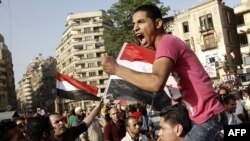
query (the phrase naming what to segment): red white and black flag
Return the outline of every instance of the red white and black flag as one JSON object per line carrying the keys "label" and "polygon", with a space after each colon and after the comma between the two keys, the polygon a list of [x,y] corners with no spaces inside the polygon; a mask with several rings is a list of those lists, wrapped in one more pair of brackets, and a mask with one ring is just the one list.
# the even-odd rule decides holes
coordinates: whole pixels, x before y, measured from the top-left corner
{"label": "red white and black flag", "polygon": [[97,87],[90,85],[87,84],[79,81],[73,78],[66,75],[62,74],[58,72],[57,73],[57,81],[56,85],[57,89],[57,95],[61,98],[71,99],[74,100],[101,100],[99,99],[101,98],[97,97],[98,89]]}
{"label": "red white and black flag", "polygon": [[[109,99],[118,100],[116,99],[123,100],[137,101],[149,104],[156,109],[160,109],[170,104],[171,101],[170,96],[167,96],[167,91],[169,94],[169,92],[168,88],[166,88],[160,92],[159,92],[155,94],[141,89],[115,75],[111,75],[108,82],[108,85],[105,90],[104,94],[105,98]],[[125,43],[122,48],[117,58],[117,63],[128,68],[141,72],[150,73],[152,72],[152,65],[154,61],[155,55],[155,51],[143,47],[128,43]],[[153,82],[144,82],[147,83],[155,83]]]}

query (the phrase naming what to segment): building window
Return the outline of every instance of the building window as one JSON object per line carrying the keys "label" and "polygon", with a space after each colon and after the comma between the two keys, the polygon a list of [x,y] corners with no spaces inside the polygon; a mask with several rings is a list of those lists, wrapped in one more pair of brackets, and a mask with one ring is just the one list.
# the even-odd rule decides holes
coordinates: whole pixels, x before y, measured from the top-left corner
{"label": "building window", "polygon": [[95,67],[95,64],[93,63],[88,63],[88,67],[91,68],[91,67]]}
{"label": "building window", "polygon": [[82,56],[79,56],[81,60],[85,59],[84,55],[80,55]]}
{"label": "building window", "polygon": [[232,42],[231,38],[232,40],[231,34],[232,33],[228,30],[227,29],[228,41],[230,43]]}
{"label": "building window", "polygon": [[212,49],[213,48],[217,48],[217,41],[216,43],[214,35],[212,32],[211,34],[207,34],[203,36],[204,44],[202,47],[202,50]]}
{"label": "building window", "polygon": [[199,17],[200,23],[200,31],[204,31],[211,30],[213,29],[213,25],[212,14],[209,14]]}
{"label": "building window", "polygon": [[241,34],[239,34],[239,37],[240,47],[244,47],[248,45],[247,34],[245,33]]}
{"label": "building window", "polygon": [[210,30],[210,28],[213,29],[213,25],[212,14],[207,14],[207,25]]}
{"label": "building window", "polygon": [[215,57],[209,57],[211,58],[207,58],[206,63],[208,64],[215,63]]}
{"label": "building window", "polygon": [[89,26],[88,28],[84,28],[84,33],[91,33],[91,28]]}
{"label": "building window", "polygon": [[102,37],[100,36],[94,36],[94,39],[97,41],[102,40]]}
{"label": "building window", "polygon": [[102,62],[100,60],[98,63],[97,61],[97,66],[100,67],[102,66]]}
{"label": "building window", "polygon": [[98,27],[94,27],[94,32],[100,32],[100,28]]}
{"label": "building window", "polygon": [[236,15],[237,22],[237,26],[240,26],[245,24],[244,18],[243,14],[238,14],[240,15]]}
{"label": "building window", "polygon": [[103,75],[103,71],[101,70],[102,71],[98,71],[99,75]]}
{"label": "building window", "polygon": [[105,80],[98,80],[100,81],[100,85],[103,85]]}
{"label": "building window", "polygon": [[75,50],[75,51],[79,51],[83,50],[83,45],[75,45],[73,46]]}
{"label": "building window", "polygon": [[228,24],[230,24],[230,13],[227,11],[225,11],[225,17]]}
{"label": "building window", "polygon": [[94,46],[90,44],[88,44],[87,46],[86,44],[86,49],[89,50],[94,49]]}
{"label": "building window", "polygon": [[250,56],[246,56],[248,57],[244,57],[245,65],[250,65]]}
{"label": "building window", "polygon": [[101,93],[104,93],[105,89],[106,88],[101,88]]}
{"label": "building window", "polygon": [[91,36],[86,36],[85,39],[85,41],[88,41],[92,40]]}
{"label": "building window", "polygon": [[89,76],[96,76],[96,72],[89,72]]}
{"label": "building window", "polygon": [[183,29],[184,34],[185,33],[189,32],[189,29],[188,22],[184,22],[182,23]]}
{"label": "building window", "polygon": [[84,72],[80,74],[80,76],[81,78],[85,78],[86,76],[86,72]]}
{"label": "building window", "polygon": [[92,54],[87,54],[87,58],[90,59],[90,58],[94,58],[94,55]]}
{"label": "building window", "polygon": [[97,82],[95,81],[90,81],[90,85],[96,86],[97,84]]}
{"label": "building window", "polygon": [[85,68],[85,64],[83,64],[82,63],[81,68]]}
{"label": "building window", "polygon": [[96,56],[97,58],[102,57],[103,53],[103,52],[98,53],[97,51]]}

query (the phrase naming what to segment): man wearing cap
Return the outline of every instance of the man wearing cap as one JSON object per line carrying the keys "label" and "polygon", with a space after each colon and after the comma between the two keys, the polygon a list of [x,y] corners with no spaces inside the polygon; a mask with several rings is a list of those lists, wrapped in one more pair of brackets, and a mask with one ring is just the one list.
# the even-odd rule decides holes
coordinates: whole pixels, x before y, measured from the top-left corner
{"label": "man wearing cap", "polygon": [[141,128],[140,126],[141,130],[141,133],[147,135],[148,133],[147,128],[148,130],[146,119],[140,111],[135,111],[137,112],[133,112],[132,115],[134,117],[138,119],[141,124]]}
{"label": "man wearing cap", "polygon": [[76,117],[75,121],[72,122],[72,126],[75,127],[73,126],[78,126],[84,118],[85,116],[83,112],[83,109],[80,107],[76,107],[75,110]]}

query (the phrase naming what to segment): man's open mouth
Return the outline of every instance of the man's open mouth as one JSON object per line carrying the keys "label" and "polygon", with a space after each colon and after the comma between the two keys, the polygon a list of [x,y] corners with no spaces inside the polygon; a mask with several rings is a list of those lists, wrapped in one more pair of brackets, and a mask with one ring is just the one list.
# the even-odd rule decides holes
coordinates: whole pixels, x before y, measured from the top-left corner
{"label": "man's open mouth", "polygon": [[144,38],[144,35],[139,33],[138,33],[134,36],[136,36],[136,38],[140,43],[141,45]]}

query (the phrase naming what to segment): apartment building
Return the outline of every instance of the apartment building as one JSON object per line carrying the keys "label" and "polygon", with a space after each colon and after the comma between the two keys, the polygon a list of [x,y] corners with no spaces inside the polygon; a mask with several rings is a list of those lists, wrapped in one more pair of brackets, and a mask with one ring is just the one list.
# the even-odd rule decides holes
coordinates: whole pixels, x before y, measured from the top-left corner
{"label": "apartment building", "polygon": [[39,108],[44,110],[48,112],[54,112],[54,104],[56,84],[56,60],[52,57],[44,58],[40,53],[28,66],[26,69],[26,73],[24,74],[22,79],[19,82],[19,86],[17,90],[16,89],[17,95],[17,99],[18,111],[23,112],[37,111]]}
{"label": "apartment building", "polygon": [[[7,45],[5,43],[4,38],[0,33],[0,111],[4,111],[14,109],[16,109],[16,96],[15,91],[14,76],[12,59],[12,55],[8,48],[7,49]],[[10,109],[6,109],[7,107],[11,107],[9,106],[13,107]]]}
{"label": "apartment building", "polygon": [[243,84],[247,84],[250,83],[250,1],[248,0],[241,0],[241,1],[240,5],[239,5],[234,8],[234,12],[236,16],[237,22],[237,31],[239,39],[241,53],[242,55],[243,64],[241,69],[238,70],[238,75],[239,75],[241,79]]}
{"label": "apartment building", "polygon": [[[234,80],[237,73],[237,67],[241,65],[242,62],[241,57],[239,44],[237,34],[236,26],[235,17],[233,9],[227,6],[220,0],[211,0],[199,4],[188,9],[188,11],[176,13],[176,15],[172,17],[166,19],[166,24],[165,29],[169,32],[177,36],[187,43],[189,46],[196,54],[206,70],[215,83],[225,81]],[[172,18],[174,20],[168,20]]]}
{"label": "apartment building", "polygon": [[[99,89],[98,95],[101,96],[105,89],[105,85],[108,78],[108,75],[103,72],[101,65],[101,56],[106,53],[104,45],[103,34],[104,30],[110,27],[107,16],[106,12],[102,10],[98,11],[79,13],[72,13],[68,15],[66,23],[66,28],[63,34],[63,37],[59,46],[56,50],[57,68],[59,72],[66,74],[82,82],[92,85],[97,86]],[[84,100],[75,101],[71,100],[64,100],[64,108],[71,109],[77,106],[81,106],[83,107],[92,102]]]}

